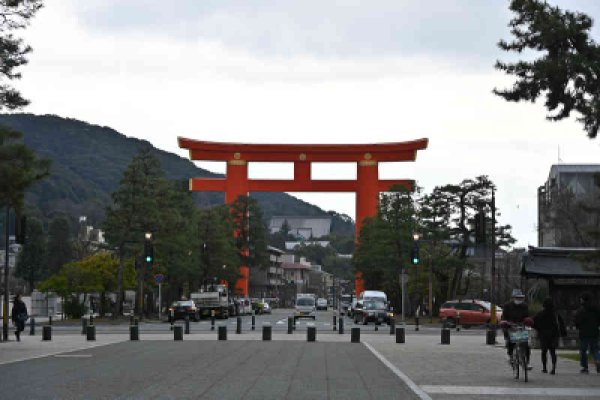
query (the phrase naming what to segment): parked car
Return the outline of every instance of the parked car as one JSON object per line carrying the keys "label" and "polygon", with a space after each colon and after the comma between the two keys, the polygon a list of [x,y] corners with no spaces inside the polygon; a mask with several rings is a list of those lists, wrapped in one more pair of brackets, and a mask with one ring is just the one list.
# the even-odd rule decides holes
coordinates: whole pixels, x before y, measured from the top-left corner
{"label": "parked car", "polygon": [[[441,305],[439,312],[439,317],[441,321],[451,327],[455,327],[458,320],[463,327],[468,327],[476,325],[483,325],[491,322],[491,303],[483,300],[471,299],[473,300],[452,300]],[[502,317],[502,308],[496,305],[496,311],[497,321],[500,321]]]}
{"label": "parked car", "polygon": [[351,305],[353,296],[348,294],[346,295],[341,295],[340,298],[340,310],[342,315],[346,314],[347,316]]}
{"label": "parked car", "polygon": [[318,298],[316,304],[316,309],[319,310],[327,310],[328,306],[327,299],[323,298]]}
{"label": "parked car", "polygon": [[348,308],[348,313],[347,311],[348,317],[353,318],[354,316],[355,311],[357,307],[357,305],[360,301],[362,304],[362,300],[360,300],[357,298],[353,298],[349,307]]}
{"label": "parked car", "polygon": [[271,305],[265,301],[263,299],[263,305],[262,310],[263,314],[271,314]]}
{"label": "parked car", "polygon": [[296,320],[299,318],[312,318],[314,321],[316,318],[316,306],[314,297],[310,296],[303,297],[297,297],[295,305],[294,320]]}
{"label": "parked car", "polygon": [[231,298],[229,298],[229,307],[228,305],[229,310],[228,312],[230,317],[234,316],[238,316],[239,314],[238,310],[238,306],[235,300]]}
{"label": "parked car", "polygon": [[378,324],[385,323],[389,323],[391,314],[388,308],[387,303],[381,300],[361,300],[356,303],[356,307],[353,313],[353,317],[355,324],[361,323],[365,325],[371,322]]}
{"label": "parked car", "polygon": [[248,315],[252,313],[252,309],[253,309],[249,298],[239,298],[237,300],[236,298],[236,303],[238,311],[238,315]]}
{"label": "parked car", "polygon": [[271,313],[271,309],[268,303],[263,299],[251,299],[252,310],[254,310],[256,314],[258,314]]}
{"label": "parked car", "polygon": [[185,319],[186,316],[189,316],[190,320],[199,321],[199,315],[198,310],[193,300],[181,300],[173,303],[169,309],[168,318],[169,323],[173,322],[178,319]]}
{"label": "parked car", "polygon": [[263,300],[268,303],[271,309],[278,308],[279,308],[280,299],[276,297],[271,297],[273,298],[264,298]]}

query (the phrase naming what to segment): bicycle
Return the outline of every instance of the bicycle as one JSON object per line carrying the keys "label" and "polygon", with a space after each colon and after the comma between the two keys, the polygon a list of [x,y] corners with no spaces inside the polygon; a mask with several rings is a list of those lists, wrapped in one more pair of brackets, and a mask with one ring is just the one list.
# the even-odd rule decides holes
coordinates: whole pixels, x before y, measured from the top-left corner
{"label": "bicycle", "polygon": [[520,370],[523,371],[524,382],[528,382],[527,347],[529,339],[529,331],[524,325],[512,325],[508,332],[509,336],[509,342],[515,344],[511,357],[510,362],[515,380],[520,378]]}

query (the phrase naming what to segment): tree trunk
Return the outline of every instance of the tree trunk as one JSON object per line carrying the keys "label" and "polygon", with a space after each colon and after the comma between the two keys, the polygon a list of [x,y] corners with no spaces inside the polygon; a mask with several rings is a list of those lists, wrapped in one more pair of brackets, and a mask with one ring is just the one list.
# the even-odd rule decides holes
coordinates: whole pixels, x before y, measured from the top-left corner
{"label": "tree trunk", "polygon": [[122,306],[123,298],[123,272],[124,268],[123,245],[122,243],[119,247],[119,265],[117,277],[117,300],[113,308],[113,313],[112,318],[115,319],[120,315],[120,311]]}

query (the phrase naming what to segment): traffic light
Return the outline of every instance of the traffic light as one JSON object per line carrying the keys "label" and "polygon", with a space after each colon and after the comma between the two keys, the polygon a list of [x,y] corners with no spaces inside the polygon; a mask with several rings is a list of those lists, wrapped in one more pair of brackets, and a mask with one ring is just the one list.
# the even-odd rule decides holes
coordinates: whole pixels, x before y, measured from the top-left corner
{"label": "traffic light", "polygon": [[152,240],[146,239],[144,243],[144,257],[145,261],[150,267],[153,262],[154,257],[153,254],[153,245],[151,241]]}
{"label": "traffic light", "polygon": [[419,246],[417,241],[413,241],[413,246],[411,252],[411,263],[414,265],[418,265],[420,262],[419,250]]}

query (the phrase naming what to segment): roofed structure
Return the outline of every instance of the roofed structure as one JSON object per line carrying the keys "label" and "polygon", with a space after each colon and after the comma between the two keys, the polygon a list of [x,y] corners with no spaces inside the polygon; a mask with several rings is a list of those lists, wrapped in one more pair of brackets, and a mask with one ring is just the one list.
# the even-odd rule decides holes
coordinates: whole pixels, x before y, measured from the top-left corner
{"label": "roofed structure", "polygon": [[528,251],[523,255],[521,275],[530,279],[542,279],[547,281],[549,296],[553,299],[557,309],[561,312],[567,323],[572,323],[574,314],[579,306],[579,297],[584,292],[590,292],[597,300],[600,300],[600,264],[597,260],[591,261],[593,255],[600,249],[588,248],[534,247],[530,246]]}
{"label": "roofed structure", "polygon": [[274,216],[270,219],[269,226],[269,232],[274,233],[280,231],[286,221],[289,227],[291,234],[296,237],[300,236],[304,239],[319,238],[330,234],[332,217],[317,217],[295,216]]}

